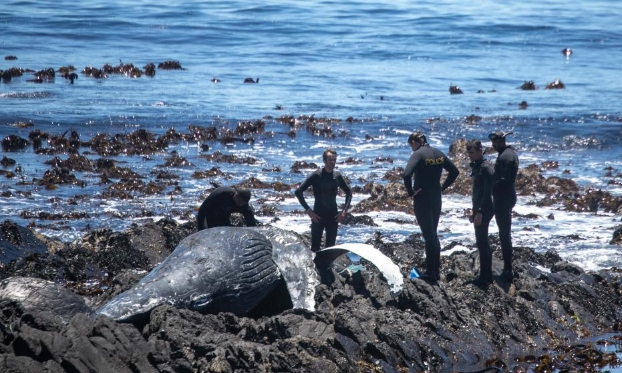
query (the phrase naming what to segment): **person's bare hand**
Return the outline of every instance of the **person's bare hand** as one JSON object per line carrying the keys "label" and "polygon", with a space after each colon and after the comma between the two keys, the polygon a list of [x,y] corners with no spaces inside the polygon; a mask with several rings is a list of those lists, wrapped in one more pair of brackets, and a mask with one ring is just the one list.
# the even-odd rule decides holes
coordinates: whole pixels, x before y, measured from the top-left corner
{"label": "person's bare hand", "polygon": [[339,224],[344,219],[346,214],[345,215],[345,211],[343,211],[339,212],[335,217],[335,219]]}
{"label": "person's bare hand", "polygon": [[315,223],[320,221],[321,220],[320,216],[316,214],[313,210],[309,209],[307,210],[306,211],[307,215],[311,218],[311,221]]}

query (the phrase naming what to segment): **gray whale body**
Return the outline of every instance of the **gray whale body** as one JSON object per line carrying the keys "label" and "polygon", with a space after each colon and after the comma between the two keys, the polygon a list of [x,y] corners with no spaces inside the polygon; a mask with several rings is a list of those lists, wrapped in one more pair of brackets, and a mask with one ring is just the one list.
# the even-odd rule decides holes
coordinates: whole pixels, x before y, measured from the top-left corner
{"label": "gray whale body", "polygon": [[18,301],[24,309],[50,313],[66,322],[77,313],[85,313],[93,316],[104,315],[120,322],[141,322],[147,319],[151,311],[158,306],[167,304],[204,313],[232,312],[238,316],[259,316],[277,313],[290,308],[315,311],[315,288],[320,283],[316,264],[325,269],[338,256],[351,252],[367,259],[381,271],[390,286],[392,294],[401,291],[403,278],[398,266],[371,245],[361,244],[344,244],[325,249],[314,254],[297,233],[270,226],[248,228],[232,227],[217,227],[199,231],[183,239],[171,254],[129,290],[123,292],[95,311],[88,307],[83,298],[52,282],[34,278],[9,278],[0,282],[0,300]]}
{"label": "gray whale body", "polygon": [[265,235],[256,230],[231,227],[214,227],[197,232],[183,239],[172,253],[132,288],[120,294],[96,311],[96,314],[105,315],[118,321],[132,321],[147,314],[154,308],[163,304],[169,304],[179,308],[185,308],[205,313],[216,313],[222,311],[228,311],[240,316],[248,314],[273,290],[282,282],[281,272],[273,258],[272,244]]}
{"label": "gray whale body", "polygon": [[62,322],[68,322],[75,314],[80,313],[92,314],[92,310],[87,306],[82,297],[51,281],[37,278],[19,277],[13,277],[0,281],[0,299],[9,299],[20,303],[22,307],[30,312],[46,312],[54,316]]}

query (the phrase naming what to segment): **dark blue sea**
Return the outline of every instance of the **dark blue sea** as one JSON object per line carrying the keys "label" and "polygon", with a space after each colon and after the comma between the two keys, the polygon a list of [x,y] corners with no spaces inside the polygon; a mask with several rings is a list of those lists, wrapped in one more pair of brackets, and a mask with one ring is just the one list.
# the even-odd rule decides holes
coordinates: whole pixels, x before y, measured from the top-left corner
{"label": "dark blue sea", "polygon": [[[383,175],[394,167],[404,166],[411,152],[405,139],[412,130],[424,131],[431,143],[447,153],[450,144],[460,138],[485,138],[493,130],[514,131],[508,141],[518,149],[522,166],[557,160],[560,166],[544,175],[569,177],[581,184],[622,196],[622,25],[618,0],[526,0],[521,2],[436,0],[432,1],[265,1],[260,4],[238,0],[166,2],[112,0],[107,2],[6,0],[0,10],[0,71],[16,67],[36,71],[73,65],[80,76],[72,83],[57,74],[54,80],[35,84],[33,71],[0,84],[0,138],[15,134],[25,139],[33,129],[60,136],[73,128],[84,142],[98,134],[125,134],[141,129],[161,135],[170,129],[187,134],[189,125],[234,129],[239,122],[265,120],[265,135],[255,136],[255,143],[209,141],[209,151],[257,159],[254,165],[207,162],[199,142],[172,143],[167,152],[148,157],[116,155],[115,160],[151,181],[174,150],[192,165],[174,168],[182,194],[165,193],[125,200],[99,198],[106,187],[95,174],[76,173],[86,184],[48,190],[30,181],[41,178],[49,166],[43,162],[68,154],[40,155],[30,149],[2,154],[18,162],[4,170],[22,169],[13,179],[0,175],[0,191],[12,197],[0,197],[0,218],[33,225],[39,232],[69,241],[81,236],[87,228],[109,227],[117,230],[142,220],[170,216],[182,222],[200,203],[214,184],[236,184],[252,176],[264,182],[299,183],[306,175],[289,171],[296,161],[321,163],[321,153],[327,146],[337,149],[340,161],[350,157],[360,162],[338,166],[355,187],[371,180],[384,184]],[[534,207],[532,197],[521,197],[515,210],[520,214],[536,213],[539,219],[514,219],[514,245],[557,250],[564,257],[590,270],[622,265],[622,248],[608,243],[622,216],[605,213],[569,213],[558,206]],[[411,214],[380,212],[371,214],[379,227],[342,226],[338,242],[366,242],[377,230],[398,241],[418,231]],[[442,245],[455,241],[473,244],[473,231],[461,216],[470,198],[453,195],[445,196],[440,230]],[[302,232],[308,231],[310,225],[293,196],[283,199],[270,189],[255,189],[252,204],[272,205],[282,212],[276,225]],[[119,73],[100,80],[80,73],[85,68],[129,63],[138,67],[178,60],[183,70],[157,69],[155,76],[130,77]],[[289,137],[290,126],[274,119],[284,116],[326,118],[335,138],[318,136],[302,129]],[[32,219],[38,212],[76,212],[80,219]],[[191,174],[218,166],[225,175],[207,179],[194,179]],[[566,89],[544,89],[555,80],[562,81]],[[531,80],[539,89],[527,91],[518,88]],[[449,86],[458,86],[464,94],[450,95]],[[392,223],[400,219],[411,219],[412,225]],[[246,78],[260,79],[258,84],[244,84]],[[379,157],[390,157],[394,163],[375,161]],[[570,56],[561,52],[566,47],[574,51]],[[354,203],[368,197],[356,194]],[[102,158],[96,154],[85,154],[92,159]],[[616,184],[608,174],[618,175]],[[581,240],[565,238],[577,234]]]}

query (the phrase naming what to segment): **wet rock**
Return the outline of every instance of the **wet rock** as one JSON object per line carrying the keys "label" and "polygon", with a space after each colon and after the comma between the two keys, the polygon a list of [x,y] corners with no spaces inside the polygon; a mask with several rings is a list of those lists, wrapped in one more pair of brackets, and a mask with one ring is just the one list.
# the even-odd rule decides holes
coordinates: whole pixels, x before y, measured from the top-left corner
{"label": "wet rock", "polygon": [[26,70],[25,70],[21,68],[14,67],[3,71],[3,76],[2,74],[3,81],[5,78],[5,73],[10,82],[11,78],[17,77],[21,77]]}
{"label": "wet rock", "polygon": [[[13,311],[0,315],[3,325],[12,325],[11,329],[5,329],[2,334],[4,340],[11,340],[10,344],[5,346],[0,364],[0,370],[7,372],[70,371],[78,372],[99,371],[131,372],[133,371],[156,372],[149,360],[150,348],[138,330],[131,326],[115,323],[107,318],[91,319],[86,314],[78,314],[66,325],[59,325],[52,315],[37,312],[28,313],[19,308],[11,308],[11,302],[0,301],[0,307]],[[114,354],[102,353],[107,349],[114,350]]]}
{"label": "wet rock", "polygon": [[189,132],[189,136],[188,140],[199,141],[203,141],[214,140],[218,138],[218,132],[216,127],[208,127],[192,126],[188,127]]}
{"label": "wet rock", "polygon": [[0,161],[0,165],[4,166],[2,167],[7,167],[12,166],[16,164],[16,162],[15,160],[11,158],[8,158],[5,156],[4,155]]}
{"label": "wet rock", "polygon": [[165,151],[168,146],[168,141],[163,137],[159,138],[154,134],[142,129],[140,129],[128,134],[119,134],[112,136],[104,134],[97,135],[89,141],[85,142],[84,145],[89,147],[97,153],[103,156],[114,156],[122,154],[129,155],[148,155],[160,152]]}
{"label": "wet rock", "polygon": [[237,126],[233,132],[237,135],[244,135],[255,134],[263,132],[265,127],[265,122],[261,120],[254,121],[247,121],[239,122]]}
{"label": "wet rock", "polygon": [[56,185],[73,185],[82,187],[86,186],[86,182],[77,178],[74,174],[71,173],[69,169],[63,168],[54,168],[45,172],[42,178],[36,180],[37,184],[41,186],[45,186],[49,189],[54,189]]}
{"label": "wet rock", "polygon": [[[568,346],[568,341],[575,341],[582,336],[613,330],[622,316],[619,271],[582,272],[577,266],[563,262],[553,250],[540,255],[530,248],[516,247],[515,266],[518,276],[511,285],[495,275],[495,283],[485,290],[469,284],[479,267],[477,250],[456,252],[442,257],[442,279],[439,286],[420,280],[406,281],[403,292],[394,298],[379,272],[370,264],[362,261],[363,270],[334,272],[335,280],[331,286],[321,285],[316,289],[316,312],[291,310],[256,318],[239,318],[227,313],[205,315],[164,305],[156,308],[143,325],[118,324],[104,317],[93,319],[79,313],[67,325],[42,313],[28,312],[19,303],[0,300],[2,324],[12,326],[1,330],[0,368],[18,372],[55,366],[59,361],[75,370],[102,369],[104,363],[118,371],[247,371],[353,372],[364,371],[473,371],[493,366],[511,370],[532,367],[539,361],[557,361],[567,367],[583,366],[580,359],[570,361],[562,355],[594,353],[589,347]],[[84,294],[89,304],[99,304],[133,285],[141,276],[135,269],[147,268],[164,256],[184,237],[195,229],[195,223],[180,225],[171,219],[134,226],[122,233],[102,230],[90,232],[70,246],[38,259],[50,272],[62,268],[85,281],[103,268],[111,277],[106,281],[102,276],[98,293],[76,285],[71,288]],[[405,276],[413,266],[423,265],[421,240],[414,236],[403,242],[387,243],[379,232],[371,242],[400,266]],[[499,274],[503,266],[498,240],[493,240],[493,273]],[[601,355],[598,361],[616,363],[615,357]],[[31,258],[27,267],[42,275],[46,273],[34,266]],[[533,357],[523,357],[526,348],[534,353]],[[340,260],[338,265],[347,268],[347,262]]]}
{"label": "wet rock", "polygon": [[166,158],[163,167],[186,167],[193,166],[189,161],[175,152],[174,152],[172,153],[171,153],[170,157]]}
{"label": "wet rock", "polygon": [[106,74],[103,70],[88,66],[90,67],[86,67],[80,72],[83,74],[97,79],[101,79],[108,78]]}
{"label": "wet rock", "polygon": [[612,195],[608,192],[589,188],[581,194],[582,193],[577,193],[570,198],[565,198],[563,201],[564,208],[569,211],[584,212],[590,212],[595,213],[599,211],[610,212],[617,214],[622,214],[622,197],[617,197]]}
{"label": "wet rock", "polygon": [[611,239],[610,244],[622,245],[622,226],[617,226],[614,231]]}
{"label": "wet rock", "polygon": [[178,61],[172,60],[167,60],[169,61],[165,61],[158,64],[158,69],[169,70],[185,70]]}
{"label": "wet rock", "polygon": [[47,253],[48,247],[46,240],[39,234],[27,228],[22,227],[11,221],[6,220],[0,224],[0,263],[7,264],[12,261],[20,258],[35,254],[43,255]]}
{"label": "wet rock", "polygon": [[349,213],[348,212],[342,222],[342,224],[347,225],[359,225],[374,226],[378,226],[373,220],[372,218],[366,215],[358,215],[356,216],[352,214]]}
{"label": "wet rock", "polygon": [[390,183],[385,186],[378,184],[373,184],[371,191],[371,196],[366,199],[361,201],[352,208],[352,212],[361,213],[375,211],[393,211],[412,212],[413,205],[412,198],[409,197],[403,184],[397,183]]}
{"label": "wet rock", "polygon": [[192,175],[193,178],[200,179],[209,179],[221,176],[225,176],[227,175],[223,172],[217,167],[212,167],[211,169],[204,171],[195,171]]}
{"label": "wet rock", "polygon": [[558,262],[551,267],[551,272],[554,273],[564,271],[574,275],[580,275],[584,273],[583,269],[576,265],[571,263],[563,262]]}
{"label": "wet rock", "polygon": [[22,138],[16,135],[7,135],[2,141],[2,147],[3,151],[8,152],[14,152],[22,150],[26,148],[29,144],[28,140]]}
{"label": "wet rock", "polygon": [[562,82],[558,79],[554,80],[556,81],[551,82],[546,85],[545,89],[565,89],[565,86],[563,82]]}
{"label": "wet rock", "polygon": [[256,159],[249,157],[239,157],[235,155],[226,155],[219,151],[218,151],[210,155],[200,155],[200,157],[213,162],[217,162],[245,164],[256,164]]}
{"label": "wet rock", "polygon": [[312,162],[309,163],[305,161],[297,161],[291,166],[290,170],[297,173],[301,172],[304,170],[315,170],[319,168],[319,167],[316,163]]}
{"label": "wet rock", "polygon": [[525,81],[519,88],[522,90],[537,90],[537,87],[533,81]]}
{"label": "wet rock", "polygon": [[45,161],[44,164],[48,164],[55,168],[62,169],[66,169],[74,171],[83,172],[89,172],[93,171],[93,167],[90,160],[84,156],[79,155],[75,154],[70,154],[68,158],[65,160],[60,159],[59,157],[55,157],[49,161]]}
{"label": "wet rock", "polygon": [[152,77],[154,77],[156,73],[156,69],[155,64],[151,63],[149,63],[143,67],[145,71],[145,75]]}

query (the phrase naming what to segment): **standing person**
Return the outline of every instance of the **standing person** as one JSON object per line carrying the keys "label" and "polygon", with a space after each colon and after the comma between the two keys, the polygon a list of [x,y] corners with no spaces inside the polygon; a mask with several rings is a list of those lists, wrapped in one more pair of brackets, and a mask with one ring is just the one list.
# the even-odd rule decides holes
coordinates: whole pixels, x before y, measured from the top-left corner
{"label": "standing person", "polygon": [[492,196],[492,188],[494,180],[494,172],[493,165],[484,158],[484,152],[482,144],[480,140],[472,140],[466,143],[466,151],[470,160],[472,183],[472,208],[469,220],[473,223],[475,233],[476,243],[479,253],[480,267],[479,277],[472,281],[473,284],[484,287],[493,282],[492,271],[492,252],[488,238],[488,232],[489,224],[494,214],[494,210]]}
{"label": "standing person", "polygon": [[519,162],[516,152],[512,147],[506,144],[506,136],[513,133],[511,132],[505,133],[498,131],[492,133],[488,136],[492,143],[493,148],[499,153],[495,164],[494,181],[492,192],[495,217],[499,232],[499,237],[501,245],[504,267],[501,277],[508,281],[512,280],[514,276],[512,264],[512,259],[513,251],[511,237],[511,228],[512,210],[516,203],[517,199],[515,188],[515,180],[518,172]]}
{"label": "standing person", "polygon": [[[309,174],[302,184],[296,189],[295,194],[298,200],[303,207],[311,220],[311,250],[315,252],[320,250],[321,241],[324,229],[326,230],[325,247],[330,247],[335,245],[337,233],[338,225],[344,218],[351,202],[352,196],[352,191],[339,171],[335,170],[337,156],[337,152],[332,149],[326,149],[323,154],[324,167]],[[314,206],[312,210],[305,200],[303,192],[310,187],[313,187],[314,199]],[[339,187],[345,194],[345,204],[343,210],[339,213],[336,199]]]}
{"label": "standing person", "polygon": [[[454,182],[460,172],[447,156],[439,150],[429,146],[425,135],[420,132],[414,132],[407,138],[413,152],[404,170],[403,179],[408,195],[413,197],[414,212],[425,242],[426,260],[426,272],[419,277],[423,279],[434,282],[440,280],[440,243],[437,235],[437,231],[442,205],[442,192]],[[449,172],[441,186],[440,181],[443,169]],[[414,175],[414,187],[412,179]]]}
{"label": "standing person", "polygon": [[231,226],[230,215],[235,212],[243,214],[247,226],[257,226],[253,211],[249,204],[251,196],[251,192],[245,188],[235,189],[231,187],[222,186],[217,188],[207,197],[199,208],[197,220],[199,231],[208,228],[220,226]]}

